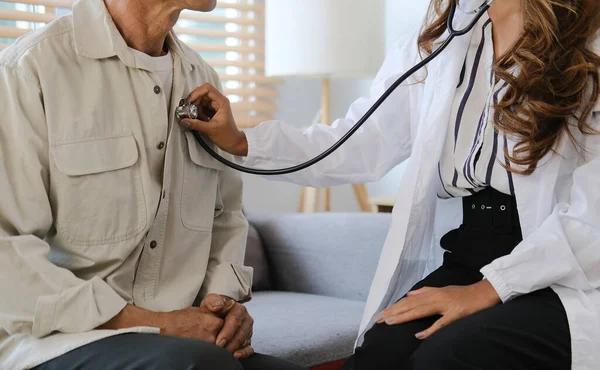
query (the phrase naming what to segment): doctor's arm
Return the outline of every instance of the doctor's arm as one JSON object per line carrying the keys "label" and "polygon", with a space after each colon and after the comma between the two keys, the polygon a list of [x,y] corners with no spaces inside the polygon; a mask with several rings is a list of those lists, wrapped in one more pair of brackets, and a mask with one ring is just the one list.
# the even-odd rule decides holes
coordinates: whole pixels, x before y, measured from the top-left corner
{"label": "doctor's arm", "polygon": [[[240,157],[247,157],[243,164],[254,168],[275,169],[297,165],[322,153],[340,139],[362,116],[400,75],[410,68],[420,59],[415,38],[403,46],[394,48],[387,58],[372,85],[369,97],[359,99],[352,104],[345,118],[336,120],[331,126],[317,125],[303,130],[280,121],[268,121],[255,128],[242,133],[236,128],[229,102],[213,88],[203,85],[190,95],[189,100],[204,104],[211,104],[216,113],[210,121],[184,120],[183,124],[204,134],[222,149]],[[396,90],[389,98],[371,117],[360,130],[332,155],[308,169],[288,175],[275,177],[277,179],[317,187],[324,187],[348,183],[358,183],[376,181],[411,155],[411,123],[420,110],[420,100],[423,84],[412,79]]]}
{"label": "doctor's arm", "polygon": [[[495,261],[481,270],[484,275],[494,287],[502,300],[507,301],[517,297],[555,284],[577,290],[588,291],[600,288],[600,191],[600,137],[592,136],[587,138],[597,143],[588,148],[593,155],[588,162],[575,170],[572,176],[572,184],[569,203],[558,203],[552,213],[537,230],[523,240],[511,254]],[[595,113],[593,123],[596,128],[600,127],[600,111]]]}

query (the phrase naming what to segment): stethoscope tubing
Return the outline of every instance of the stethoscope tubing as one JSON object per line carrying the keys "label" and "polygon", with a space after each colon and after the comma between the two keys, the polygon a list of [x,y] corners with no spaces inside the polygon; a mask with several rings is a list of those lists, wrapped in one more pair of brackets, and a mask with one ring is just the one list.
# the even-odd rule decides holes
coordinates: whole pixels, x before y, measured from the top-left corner
{"label": "stethoscope tubing", "polygon": [[219,154],[207,143],[199,132],[193,131],[194,136],[201,147],[209,154],[218,161],[231,168],[244,173],[263,176],[279,176],[297,172],[312,166],[326,158],[333,153],[339,148],[360,129],[373,114],[402,83],[441,54],[449,45],[453,41],[455,37],[464,35],[471,31],[489,8],[492,1],[488,1],[481,7],[473,20],[463,30],[455,30],[453,24],[456,12],[457,1],[452,1],[448,22],[448,30],[449,36],[437,49],[428,56],[405,73],[392,84],[363,116],[347,133],[328,149],[312,159],[300,164],[291,167],[280,169],[256,169],[237,164],[223,157]]}

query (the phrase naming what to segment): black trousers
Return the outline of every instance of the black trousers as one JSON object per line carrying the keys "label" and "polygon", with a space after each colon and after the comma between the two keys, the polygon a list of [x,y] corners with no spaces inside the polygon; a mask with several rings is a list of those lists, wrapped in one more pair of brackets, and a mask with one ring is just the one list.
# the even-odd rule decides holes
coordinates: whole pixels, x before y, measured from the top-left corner
{"label": "black trousers", "polygon": [[[571,350],[569,326],[564,308],[558,297],[551,289],[547,288],[480,312],[462,319],[440,330],[424,341],[416,339],[415,334],[431,326],[440,316],[430,317],[399,325],[378,324],[366,333],[362,346],[356,349],[354,356],[345,364],[344,370],[472,370],[501,370],[512,369],[535,370],[568,370],[571,366]],[[441,245],[446,251],[442,266],[416,285],[413,290],[423,287],[441,287],[453,285],[470,285],[482,280],[480,269],[494,260],[507,254],[522,240],[515,199],[493,190],[487,190],[463,199],[463,224],[459,229],[451,231],[442,238]]]}
{"label": "black trousers", "polygon": [[245,360],[239,361],[235,359],[233,355],[213,344],[197,340],[146,334],[123,334],[98,341],[71,351],[64,355],[38,366],[33,370],[307,370],[303,367],[271,357],[257,354]]}

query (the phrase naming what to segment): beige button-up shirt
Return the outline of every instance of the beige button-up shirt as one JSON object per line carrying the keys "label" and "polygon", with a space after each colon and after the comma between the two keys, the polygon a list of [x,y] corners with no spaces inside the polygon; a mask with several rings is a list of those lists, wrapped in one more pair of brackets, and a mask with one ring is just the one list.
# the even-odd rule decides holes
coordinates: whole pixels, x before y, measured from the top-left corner
{"label": "beige button-up shirt", "polygon": [[[219,84],[217,74],[199,56],[171,35],[167,41],[174,59],[173,92],[162,91],[159,78],[139,65],[115,26],[102,0],[81,0],[74,5],[73,13],[23,38],[0,54],[0,369],[20,369],[32,367],[93,341],[123,332],[158,332],[157,328],[138,328],[120,331],[93,330],[121,311],[127,303],[155,311],[170,311],[192,306],[209,293],[223,294],[240,301],[250,298],[252,269],[242,266],[248,225],[241,211],[241,178],[209,156],[175,120],[174,112],[179,100],[203,83]],[[164,94],[172,94],[171,107],[166,107]]]}

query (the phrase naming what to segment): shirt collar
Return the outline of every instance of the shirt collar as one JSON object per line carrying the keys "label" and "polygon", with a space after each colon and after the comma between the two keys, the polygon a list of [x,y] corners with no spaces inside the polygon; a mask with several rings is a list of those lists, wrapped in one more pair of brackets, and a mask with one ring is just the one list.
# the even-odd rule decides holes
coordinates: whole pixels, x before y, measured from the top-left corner
{"label": "shirt collar", "polygon": [[[94,59],[103,59],[118,56],[121,61],[129,67],[138,68],[135,58],[113,21],[105,5],[103,0],[78,0],[73,6],[73,16],[74,40],[76,53],[81,56]],[[167,37],[167,45],[170,51],[178,55],[185,69],[191,71],[194,65],[198,65],[198,58],[190,54],[190,51],[182,46],[180,41],[172,30]]]}

